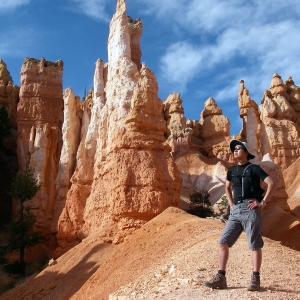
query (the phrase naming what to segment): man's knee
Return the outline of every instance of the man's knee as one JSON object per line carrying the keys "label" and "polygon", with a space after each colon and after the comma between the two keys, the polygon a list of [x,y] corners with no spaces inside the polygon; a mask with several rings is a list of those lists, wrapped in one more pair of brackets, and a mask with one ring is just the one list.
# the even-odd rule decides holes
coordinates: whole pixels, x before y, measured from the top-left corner
{"label": "man's knee", "polygon": [[222,250],[228,250],[229,249],[229,245],[227,244],[221,244],[220,242],[219,247],[219,249]]}

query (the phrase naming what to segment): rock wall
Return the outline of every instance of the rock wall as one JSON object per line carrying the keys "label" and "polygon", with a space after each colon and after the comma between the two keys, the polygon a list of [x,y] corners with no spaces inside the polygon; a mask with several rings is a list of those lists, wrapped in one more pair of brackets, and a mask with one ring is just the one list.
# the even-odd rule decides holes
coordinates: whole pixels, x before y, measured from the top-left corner
{"label": "rock wall", "polygon": [[[298,122],[298,116],[299,112],[294,110],[294,107],[297,108],[299,104],[299,88],[294,85],[290,79],[288,80],[289,88],[289,95],[287,91],[287,87],[283,82],[281,78],[278,74],[274,74],[270,87],[270,91],[265,91],[260,107],[262,124],[261,125],[261,153],[263,154],[270,153],[276,163],[284,170],[300,156],[300,128]],[[293,108],[290,102],[293,104]]]}
{"label": "rock wall", "polygon": [[129,15],[128,18],[128,27],[131,43],[130,41],[131,54],[131,58],[132,60],[136,65],[139,71],[141,68],[141,63],[140,61],[142,54],[140,43],[140,39],[142,35],[143,24],[139,18],[135,20],[133,20]]}
{"label": "rock wall", "polygon": [[37,226],[44,229],[49,232],[52,219],[56,196],[55,193],[55,185],[58,169],[58,165],[62,144],[63,101],[62,88],[62,77],[63,61],[52,62],[46,61],[43,57],[39,60],[30,58],[26,58],[21,69],[21,77],[20,100],[18,104],[17,111],[18,141],[18,155],[20,172],[28,166],[32,169],[35,177],[41,182],[42,186],[38,193],[30,202],[31,208],[35,211],[37,218]]}
{"label": "rock wall", "polygon": [[12,79],[5,63],[1,58],[0,60],[0,106],[6,107],[5,108],[8,114],[11,124],[14,129],[16,129],[17,123],[17,106],[19,99],[19,87],[13,84]]}
{"label": "rock wall", "polygon": [[298,158],[295,162],[286,169],[283,172],[283,176],[285,184],[287,195],[288,193],[288,204],[291,210],[291,214],[293,215],[300,220],[300,158]]}
{"label": "rock wall", "polygon": [[59,216],[60,216],[65,205],[66,196],[71,185],[71,178],[74,172],[76,164],[76,156],[80,141],[80,134],[82,114],[82,110],[80,106],[80,101],[79,97],[75,95],[71,88],[67,88],[63,93],[64,105],[64,113],[62,131],[63,146],[62,147],[59,163],[58,173],[56,179],[56,197],[52,221],[52,226],[51,231],[56,233]]}

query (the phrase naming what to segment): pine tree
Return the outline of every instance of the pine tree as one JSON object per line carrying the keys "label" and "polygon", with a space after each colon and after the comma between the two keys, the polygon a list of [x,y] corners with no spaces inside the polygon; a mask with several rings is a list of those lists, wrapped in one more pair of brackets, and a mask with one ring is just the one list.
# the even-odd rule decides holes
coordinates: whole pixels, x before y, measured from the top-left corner
{"label": "pine tree", "polygon": [[36,218],[29,206],[24,207],[24,202],[25,202],[33,198],[41,186],[38,182],[33,176],[33,174],[29,167],[22,173],[18,174],[11,184],[9,191],[10,196],[14,198],[19,201],[20,205],[20,209],[17,215],[11,223],[10,234],[6,248],[7,251],[18,250],[20,254],[19,265],[21,273],[24,275],[25,269],[25,264],[24,260],[25,248],[27,247],[29,248],[38,244],[46,241],[46,239],[43,235],[42,232],[34,231],[34,225],[36,221]]}

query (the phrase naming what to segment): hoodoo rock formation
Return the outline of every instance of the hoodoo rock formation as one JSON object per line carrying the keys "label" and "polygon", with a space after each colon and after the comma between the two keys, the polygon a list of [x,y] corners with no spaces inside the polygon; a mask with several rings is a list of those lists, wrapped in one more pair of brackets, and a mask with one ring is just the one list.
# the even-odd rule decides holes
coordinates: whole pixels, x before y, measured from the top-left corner
{"label": "hoodoo rock formation", "polygon": [[[80,140],[80,135],[82,112],[80,105],[80,98],[74,94],[71,88],[67,88],[63,93],[64,105],[64,113],[62,131],[62,135],[63,143],[59,163],[58,173],[55,184],[56,184],[56,196],[51,231],[56,233],[59,216],[60,216],[65,205],[66,196],[71,185],[71,178],[74,172],[76,164],[76,156]],[[85,100],[84,104],[86,104]]]}
{"label": "hoodoo rock formation", "polygon": [[168,136],[167,142],[170,146],[172,150],[171,151],[172,157],[175,158],[185,153],[190,152],[191,144],[191,136],[194,130],[189,127],[187,127],[186,120],[184,116],[184,110],[182,104],[182,100],[177,92],[172,94],[170,94],[164,103],[164,117],[167,123],[166,137]]}
{"label": "hoodoo rock formation", "polygon": [[11,124],[13,128],[16,128],[17,120],[17,105],[19,98],[19,87],[15,85],[14,84],[13,86],[12,79],[5,63],[1,58],[0,61],[0,106],[5,108],[7,112]]}
{"label": "hoodoo rock formation", "polygon": [[164,103],[164,110],[165,118],[167,121],[167,135],[171,135],[172,129],[175,130],[178,128],[182,128],[181,129],[186,127],[186,119],[184,116],[184,110],[182,106],[182,99],[181,99],[179,94],[177,93],[172,93],[174,94],[170,94]]}
{"label": "hoodoo rock formation", "polygon": [[283,82],[281,78],[278,74],[274,74],[270,87],[270,91],[265,91],[260,107],[262,124],[261,125],[261,150],[262,154],[270,153],[275,162],[284,170],[300,156],[300,128],[297,123],[298,115],[289,102],[292,97],[293,106],[297,108],[300,102],[298,93],[299,89],[289,79],[289,90],[291,97],[287,92],[287,87]]}
{"label": "hoodoo rock formation", "polygon": [[211,196],[211,204],[217,202],[224,193],[227,169],[235,163],[228,146],[231,139],[236,138],[247,141],[256,158],[253,162],[262,166],[275,180],[277,187],[270,204],[263,210],[264,222],[264,235],[281,242],[300,251],[299,192],[297,188],[299,168],[300,140],[300,90],[290,76],[284,84],[278,74],[274,74],[269,91],[265,91],[260,107],[255,103],[241,80],[238,95],[238,103],[243,121],[241,132],[234,137],[230,137],[230,122],[213,98],[206,99],[199,121],[185,119],[181,96],[173,92],[163,103],[158,96],[158,85],[155,75],[141,60],[140,40],[143,26],[140,19],[134,20],[127,16],[125,0],[118,0],[115,13],[111,21],[108,42],[108,62],[104,63],[100,58],[96,61],[93,87],[82,103],[70,88],[62,91],[63,61],[52,62],[26,58],[22,66],[20,91],[13,85],[4,61],[0,60],[0,106],[5,106],[18,139],[17,150],[20,172],[29,166],[43,187],[29,203],[37,217],[37,226],[53,236],[48,244],[58,257],[89,236],[96,236],[101,242],[120,243],[135,230],[171,206],[179,206],[181,194],[186,196],[195,190],[207,190]]}
{"label": "hoodoo rock formation", "polygon": [[[58,223],[58,244],[57,255],[67,250],[86,236],[96,232],[106,241],[121,242],[124,237],[161,212],[170,205],[177,206],[180,198],[181,179],[170,153],[170,149],[165,143],[164,134],[166,130],[166,123],[162,116],[163,106],[157,95],[158,87],[155,76],[144,64],[140,67],[138,55],[134,55],[135,62],[131,58],[133,46],[137,54],[136,48],[139,44],[136,31],[141,33],[142,25],[139,21],[128,25],[125,2],[118,0],[116,12],[111,21],[108,45],[108,64],[104,66],[102,60],[97,60],[94,82],[93,106],[91,112],[91,118],[85,135],[83,132],[77,156],[77,165],[71,181],[72,185],[68,193],[65,206]],[[137,29],[132,28],[136,23]]]}
{"label": "hoodoo rock formation", "polygon": [[140,58],[141,60],[142,53],[140,45],[140,39],[142,35],[143,24],[139,18],[135,20],[133,20],[129,15],[128,18],[128,27],[130,38],[131,58],[132,60],[136,65],[139,71],[141,69],[141,65]]}
{"label": "hoodoo rock formation", "polygon": [[36,212],[38,227],[44,228],[48,232],[51,225],[56,198],[55,193],[55,185],[58,169],[58,165],[62,144],[63,101],[62,88],[62,77],[63,61],[52,62],[46,61],[43,57],[39,60],[26,58],[21,69],[21,77],[20,100],[18,104],[17,111],[18,141],[18,155],[20,172],[28,166],[32,169],[35,176],[42,185],[36,196],[30,201],[30,205]]}
{"label": "hoodoo rock formation", "polygon": [[213,98],[208,98],[204,104],[204,108],[200,116],[200,139],[203,141],[201,146],[205,149],[205,151],[209,157],[216,157],[223,147],[224,143],[228,149],[228,141],[230,134],[230,123],[229,119],[222,114],[222,109],[218,106],[216,102]]}
{"label": "hoodoo rock formation", "polygon": [[259,151],[260,147],[260,142],[259,144],[260,136],[260,124],[261,122],[259,116],[258,106],[250,97],[249,90],[244,87],[244,80],[240,80],[240,89],[238,93],[238,103],[240,110],[240,116],[243,121],[242,125],[242,129],[240,133],[241,138],[247,141],[249,145],[249,149],[256,157],[255,161],[257,162],[262,157]]}

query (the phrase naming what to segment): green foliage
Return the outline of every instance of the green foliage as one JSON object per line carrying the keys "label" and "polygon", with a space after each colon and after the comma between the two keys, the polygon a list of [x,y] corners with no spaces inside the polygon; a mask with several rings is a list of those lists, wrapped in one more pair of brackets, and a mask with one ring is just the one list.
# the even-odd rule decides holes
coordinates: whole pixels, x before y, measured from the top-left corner
{"label": "green foliage", "polygon": [[11,126],[6,109],[3,107],[1,107],[0,110],[0,151],[1,151],[3,147],[2,142],[3,138],[10,135],[10,130]]}
{"label": "green foliage", "polygon": [[191,207],[188,211],[189,213],[197,216],[203,218],[210,216],[213,214],[213,209],[210,202],[209,197],[210,199],[210,195],[207,191],[202,190],[198,192],[194,190],[194,193],[190,195],[190,207]]}
{"label": "green foliage", "polygon": [[41,232],[34,231],[34,225],[36,221],[36,217],[28,206],[24,208],[23,203],[33,198],[41,186],[33,176],[33,174],[29,167],[22,173],[18,174],[12,183],[9,190],[9,194],[20,202],[20,209],[19,211],[11,223],[10,230],[10,235],[7,243],[4,248],[6,252],[8,251],[19,250],[20,254],[20,261],[5,266],[7,272],[15,272],[24,274],[25,270],[24,253],[25,247],[29,248],[38,244],[46,241],[46,239]]}
{"label": "green foliage", "polygon": [[226,196],[224,194],[221,198],[221,202],[220,200],[218,203],[219,208],[220,206],[223,207],[223,208],[228,206],[228,200]]}
{"label": "green foliage", "polygon": [[13,219],[11,223],[10,232],[11,234],[9,238],[6,246],[8,251],[16,250],[21,248],[25,246],[29,248],[38,244],[46,241],[45,237],[43,236],[41,232],[33,231],[34,226],[36,219],[35,215],[34,215],[31,210],[28,206],[22,210],[23,212],[20,210],[17,217]]}
{"label": "green foliage", "polygon": [[42,185],[38,183],[38,181],[33,176],[33,174],[30,168],[27,168],[24,172],[17,175],[15,179],[12,183],[10,187],[9,192],[10,196],[18,200],[22,203],[33,198]]}

